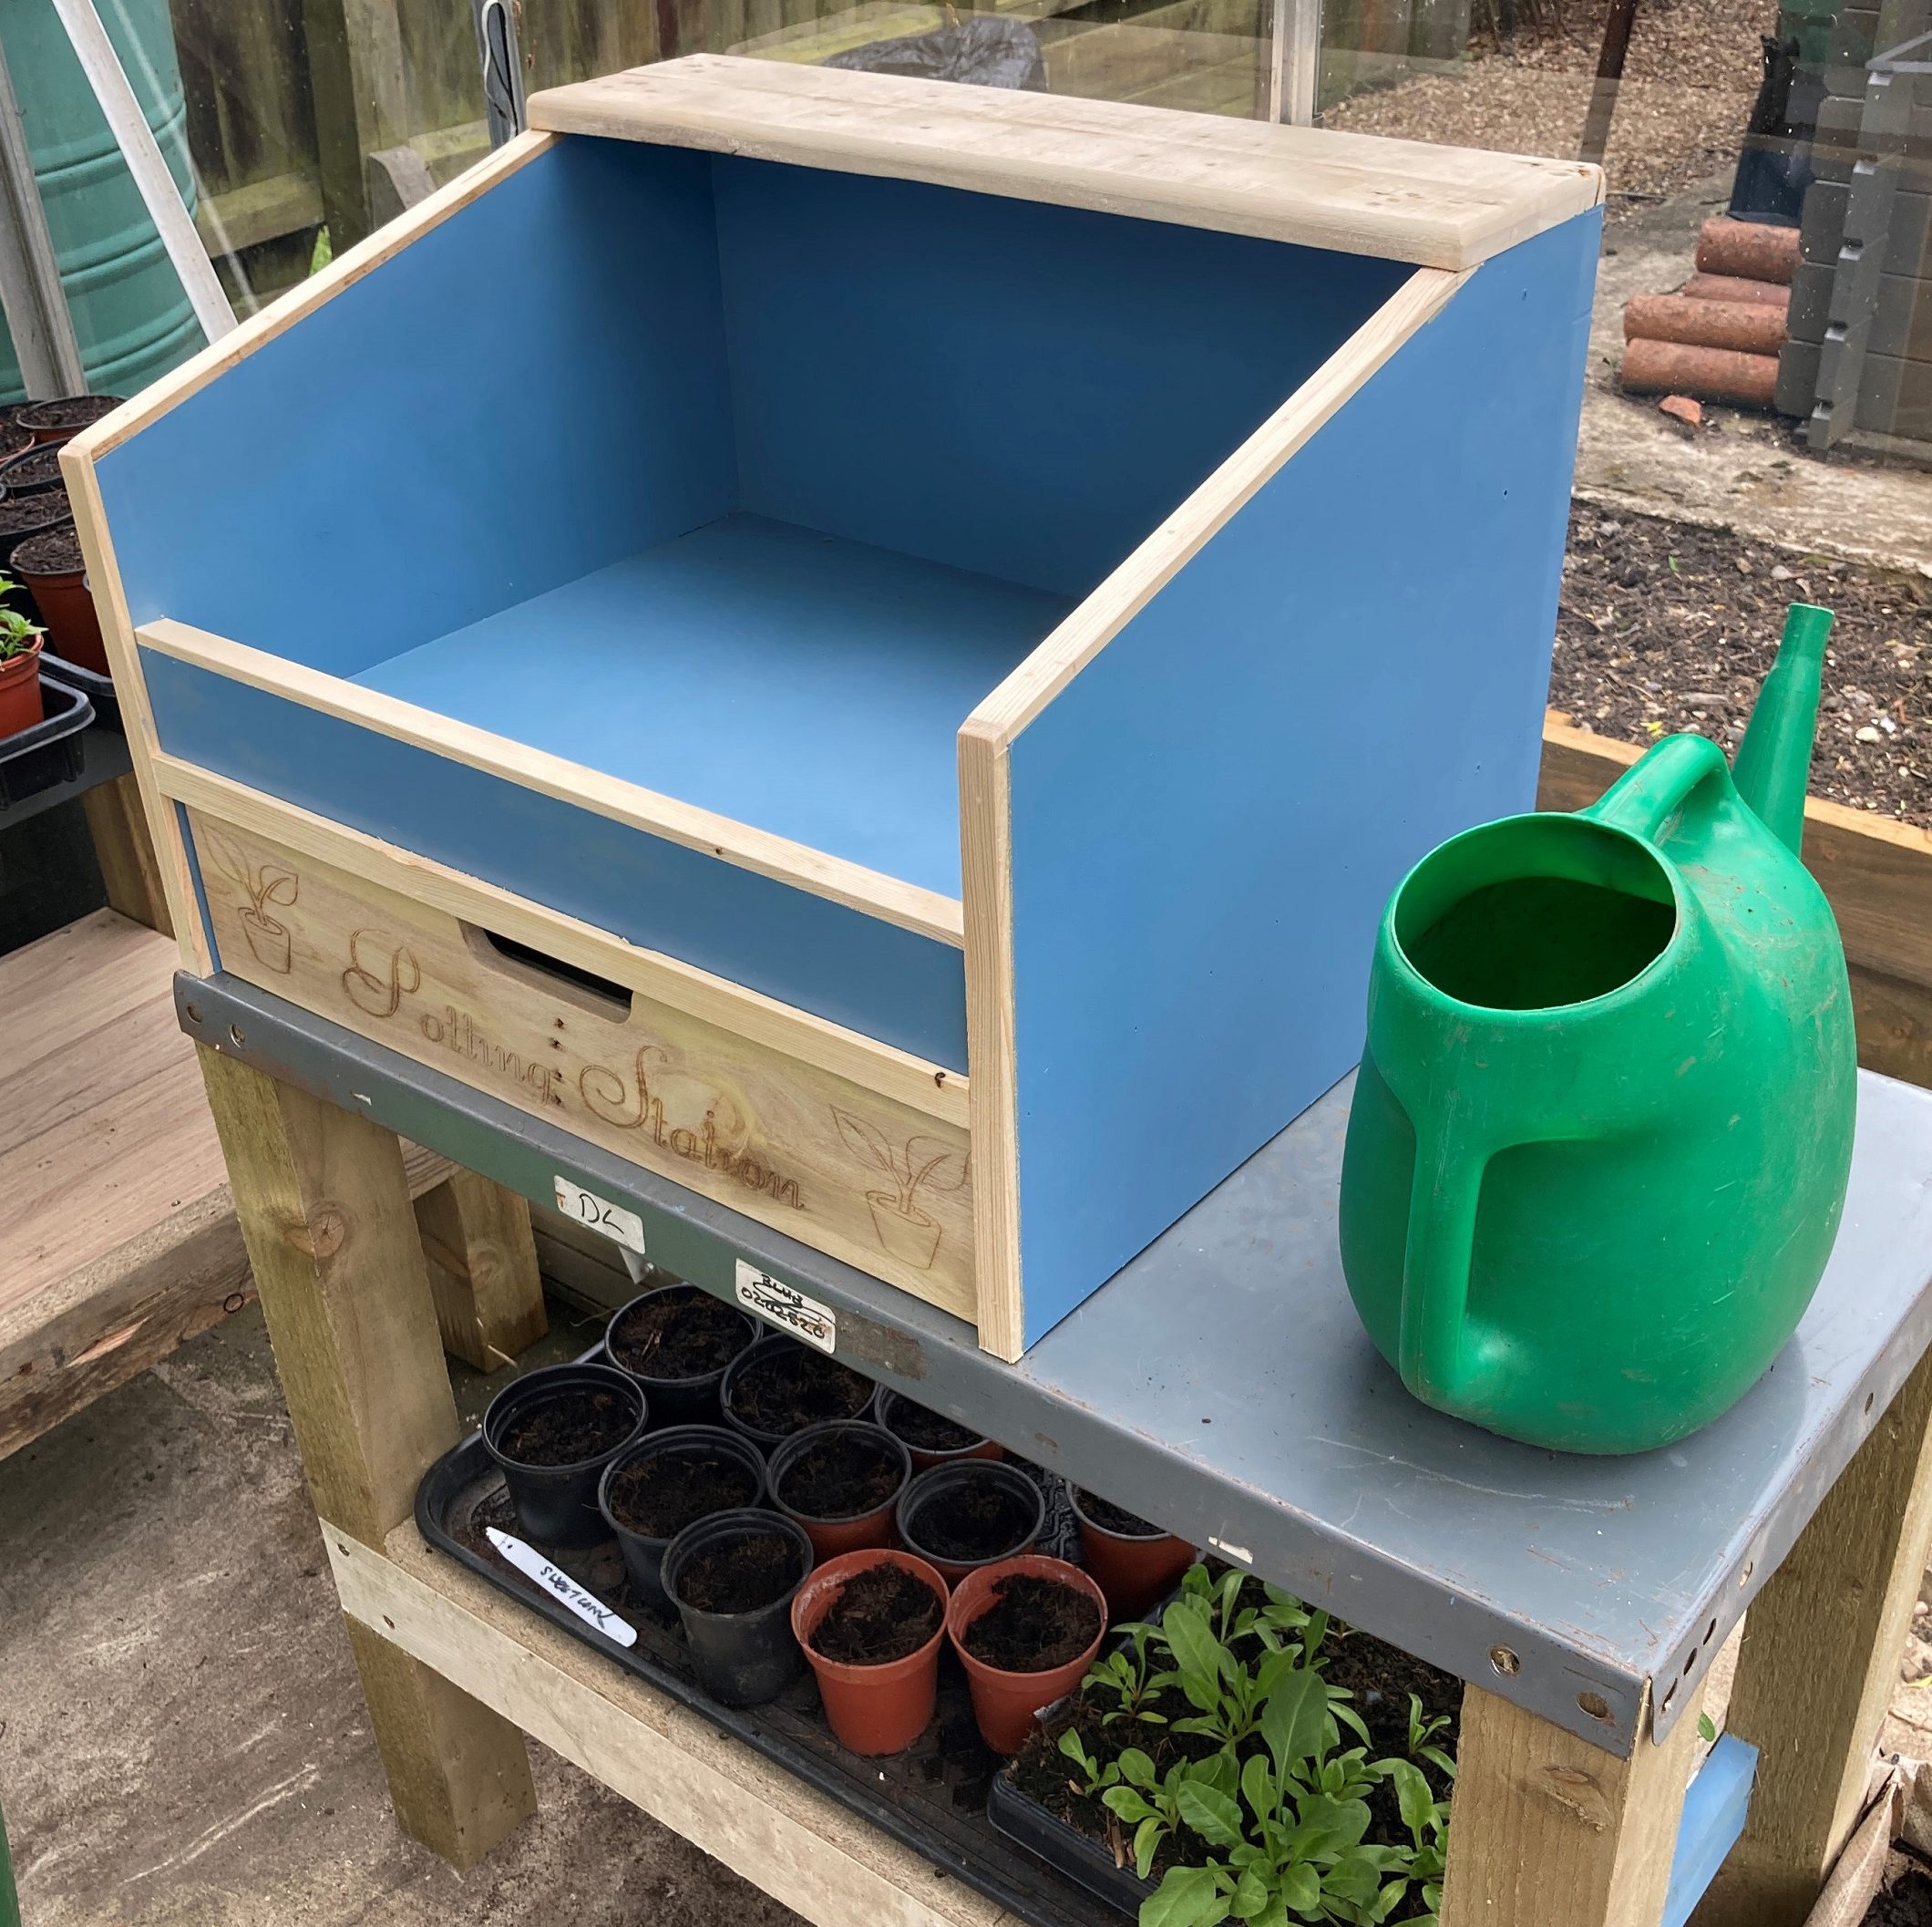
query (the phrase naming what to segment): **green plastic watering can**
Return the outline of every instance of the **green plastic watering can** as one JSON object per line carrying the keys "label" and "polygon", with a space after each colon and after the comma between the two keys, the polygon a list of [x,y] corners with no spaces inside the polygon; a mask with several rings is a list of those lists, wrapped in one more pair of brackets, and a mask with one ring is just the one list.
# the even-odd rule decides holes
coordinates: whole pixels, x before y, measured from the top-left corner
{"label": "green plastic watering can", "polygon": [[1367,1042],[1350,1118],[1339,1210],[1341,1254],[1350,1292],[1371,1336],[1413,1395],[1434,1407],[1528,1444],[1584,1453],[1628,1453],[1673,1442],[1721,1415],[1756,1381],[1797,1326],[1835,1238],[1849,1170],[1855,1107],[1855,1039],[1844,953],[1828,902],[1798,857],[1829,611],[1796,605],[1732,771],[1712,742],[1687,734],[1660,740],[1588,809],[1508,818],[1459,835],[1427,856],[1395,891],[1381,925],[1370,983]]}

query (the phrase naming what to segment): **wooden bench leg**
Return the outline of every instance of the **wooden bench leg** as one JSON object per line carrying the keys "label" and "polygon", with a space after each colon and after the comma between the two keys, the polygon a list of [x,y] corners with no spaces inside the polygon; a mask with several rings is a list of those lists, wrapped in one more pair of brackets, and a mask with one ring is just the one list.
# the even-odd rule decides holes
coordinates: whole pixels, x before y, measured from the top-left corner
{"label": "wooden bench leg", "polygon": [[155,850],[135,776],[128,774],[83,792],[81,802],[110,907],[129,919],[170,936],[174,934]]}
{"label": "wooden bench leg", "polygon": [[1697,1704],[1688,1705],[1661,1745],[1651,1742],[1647,1713],[1629,1758],[1621,1759],[1473,1685],[1464,1693],[1448,1860],[1441,1917],[1443,1927],[1659,1927],[1697,1737]]}
{"label": "wooden bench leg", "polygon": [[445,1350],[481,1371],[489,1372],[513,1363],[519,1353],[547,1332],[547,1321],[528,1205],[523,1198],[468,1170],[457,1169],[443,1182],[416,1200],[416,1212]]}
{"label": "wooden bench leg", "polygon": [[1726,1727],[1762,1749],[1745,1830],[1693,1918],[1695,1927],[1793,1927],[1804,1920],[1862,1809],[1932,1532],[1932,1353],[1917,1366],[1748,1612]]}
{"label": "wooden bench leg", "polygon": [[[200,1058],[299,1449],[316,1507],[325,1523],[379,1551],[388,1531],[410,1517],[419,1475],[459,1434],[400,1149],[394,1134],[202,1046]],[[398,1820],[404,1830],[462,1869],[474,1864],[535,1808],[525,1741],[518,1729],[371,1631],[350,1623],[350,1637]]]}

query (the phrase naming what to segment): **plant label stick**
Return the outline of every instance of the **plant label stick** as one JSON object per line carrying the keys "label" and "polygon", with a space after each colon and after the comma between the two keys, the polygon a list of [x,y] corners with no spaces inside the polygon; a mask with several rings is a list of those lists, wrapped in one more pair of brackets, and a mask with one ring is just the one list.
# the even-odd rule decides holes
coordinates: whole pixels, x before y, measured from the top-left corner
{"label": "plant label stick", "polygon": [[621,1645],[628,1648],[637,1643],[637,1630],[521,1540],[494,1528],[485,1528],[488,1540],[509,1562],[549,1591],[576,1615]]}

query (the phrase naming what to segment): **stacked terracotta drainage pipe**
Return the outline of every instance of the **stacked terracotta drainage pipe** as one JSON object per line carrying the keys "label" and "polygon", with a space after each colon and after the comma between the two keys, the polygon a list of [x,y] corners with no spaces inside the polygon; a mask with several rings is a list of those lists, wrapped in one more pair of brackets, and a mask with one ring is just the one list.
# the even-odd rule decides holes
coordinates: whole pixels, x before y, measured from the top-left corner
{"label": "stacked terracotta drainage pipe", "polygon": [[1635,295],[1626,305],[1620,385],[1630,393],[1664,395],[1664,409],[1694,425],[1701,415],[1690,397],[1769,408],[1773,403],[1779,354],[1785,342],[1791,283],[1799,256],[1799,230],[1718,216],[1702,223],[1695,256],[1697,270],[1677,294]]}

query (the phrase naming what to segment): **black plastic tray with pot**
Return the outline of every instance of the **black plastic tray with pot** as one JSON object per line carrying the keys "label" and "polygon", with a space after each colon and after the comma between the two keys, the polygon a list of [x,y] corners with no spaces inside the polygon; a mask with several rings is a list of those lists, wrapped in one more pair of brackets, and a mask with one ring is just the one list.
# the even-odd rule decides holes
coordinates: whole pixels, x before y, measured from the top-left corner
{"label": "black plastic tray with pot", "polygon": [[936,1718],[911,1750],[886,1758],[863,1758],[845,1751],[829,1734],[808,1674],[766,1705],[727,1708],[702,1692],[677,1620],[643,1604],[632,1592],[614,1538],[568,1550],[538,1543],[536,1550],[636,1629],[637,1644],[626,1648],[590,1625],[543,1587],[509,1564],[486,1537],[488,1527],[520,1537],[507,1490],[478,1433],[469,1435],[432,1467],[417,1489],[415,1517],[425,1540],[568,1634],[687,1706],[1035,1927],[1112,1927],[1115,1915],[1080,1881],[1041,1861],[994,1827],[987,1814],[988,1794],[1001,1763],[980,1740],[963,1674],[951,1653],[942,1657]]}
{"label": "black plastic tray with pot", "polygon": [[[1048,1865],[1071,1877],[1094,1897],[1125,1918],[1137,1918],[1140,1906],[1156,1891],[1156,1881],[1139,1880],[1131,1863],[1118,1866],[1105,1845],[1067,1824],[1016,1787],[1008,1770],[995,1777],[988,1797],[988,1819],[994,1829]],[[1130,1839],[1133,1829],[1122,1825],[1123,1839]]]}
{"label": "black plastic tray with pot", "polygon": [[41,722],[0,739],[0,811],[57,786],[77,778],[83,772],[86,758],[81,736],[95,717],[92,706],[87,695],[53,676],[43,665],[40,679],[45,716]]}

